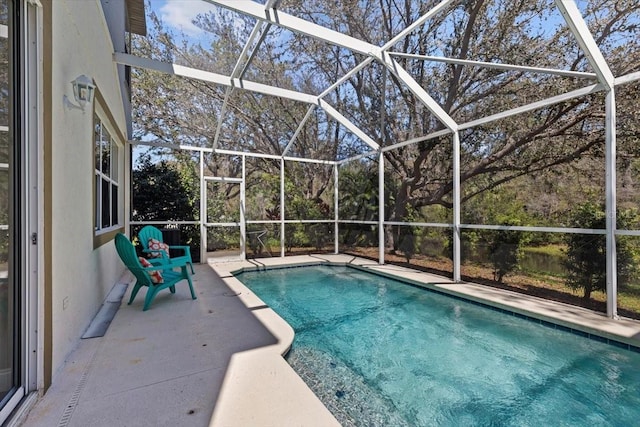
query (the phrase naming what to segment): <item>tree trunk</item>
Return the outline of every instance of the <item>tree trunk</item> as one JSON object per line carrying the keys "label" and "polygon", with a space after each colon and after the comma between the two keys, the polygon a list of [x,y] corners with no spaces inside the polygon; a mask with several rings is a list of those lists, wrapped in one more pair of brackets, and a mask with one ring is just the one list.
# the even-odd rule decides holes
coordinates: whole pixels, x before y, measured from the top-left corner
{"label": "tree trunk", "polygon": [[[408,184],[405,182],[403,182],[397,192],[394,206],[394,210],[393,215],[389,215],[389,219],[395,217],[395,221],[403,221],[406,213],[406,206],[408,198]],[[393,253],[395,254],[399,247],[400,240],[401,234],[401,226],[393,226]]]}

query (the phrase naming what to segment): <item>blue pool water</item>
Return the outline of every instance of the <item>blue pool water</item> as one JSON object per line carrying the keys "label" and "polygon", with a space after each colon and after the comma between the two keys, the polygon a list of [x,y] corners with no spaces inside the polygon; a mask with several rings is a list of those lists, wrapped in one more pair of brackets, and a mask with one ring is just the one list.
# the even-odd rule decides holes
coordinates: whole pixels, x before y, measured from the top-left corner
{"label": "blue pool water", "polygon": [[243,273],[237,277],[295,328],[296,336],[288,361],[344,426],[367,426],[627,426],[640,425],[640,353],[620,348],[396,281],[345,267],[316,266]]}

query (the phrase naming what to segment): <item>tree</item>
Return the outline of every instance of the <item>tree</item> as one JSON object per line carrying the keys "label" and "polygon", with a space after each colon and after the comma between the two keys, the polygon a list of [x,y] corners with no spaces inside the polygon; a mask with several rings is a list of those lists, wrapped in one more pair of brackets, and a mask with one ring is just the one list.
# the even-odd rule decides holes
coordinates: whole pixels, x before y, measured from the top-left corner
{"label": "tree", "polygon": [[[169,143],[211,144],[220,121],[223,131],[217,146],[279,155],[291,139],[308,110],[308,105],[235,89],[228,93],[226,88],[194,80],[180,79],[137,70],[133,74],[137,135],[153,135]],[[493,122],[471,127],[460,133],[462,200],[463,204],[506,183],[566,165],[592,171],[597,180],[604,172],[578,159],[601,159],[604,136],[604,96],[592,94]],[[552,1],[480,0],[454,3],[394,45],[393,52],[564,69],[572,71],[592,72],[589,62],[562,20]],[[592,84],[594,80],[431,61],[393,56],[423,89],[459,124]],[[324,98],[381,145],[388,145],[439,132],[444,126],[390,70],[375,62],[354,74]],[[362,55],[272,25],[261,49],[245,72],[244,78],[317,95],[366,58]],[[442,136],[384,152],[386,166],[395,190],[393,204],[386,209],[387,220],[404,221],[408,210],[419,211],[426,206],[452,207],[453,150],[451,136]],[[380,47],[439,2],[435,0],[368,0],[332,2],[313,0],[288,2],[286,11]],[[154,16],[149,38],[136,38],[134,53],[229,75],[255,22],[221,10],[198,19],[197,25],[215,35],[210,46],[177,45],[174,36],[163,29],[160,21]],[[632,0],[596,0],[583,5],[581,11],[616,77],[637,71],[640,58],[638,15],[640,4]],[[342,158],[368,150],[365,145],[317,108],[292,145],[292,154],[327,159]],[[299,185],[325,191],[328,187],[315,184],[328,180],[326,171],[316,175],[296,175]],[[627,94],[618,107],[620,117],[634,117],[636,95]],[[638,125],[620,125],[621,138],[631,148],[637,140]],[[219,156],[207,169],[225,168],[238,177],[238,166]],[[222,116],[222,103],[227,98],[227,114]],[[397,248],[398,232],[392,234]],[[249,174],[248,184],[258,176]]]}
{"label": "tree", "polygon": [[176,166],[164,160],[154,163],[148,154],[140,158],[138,166],[133,170],[132,189],[132,202],[133,206],[132,221],[192,221],[196,219],[194,206],[196,199],[196,193],[192,185],[184,180]]}
{"label": "tree", "polygon": [[[582,290],[584,299],[589,300],[593,291],[606,291],[606,236],[601,234],[589,234],[573,233],[566,236],[567,250],[566,267],[568,272],[567,285],[574,290]],[[631,240],[618,237],[616,247],[618,270],[618,280],[622,283],[626,283],[637,278],[638,269],[637,265],[638,247]],[[606,216],[603,208],[591,202],[586,202],[578,206],[573,210],[571,227],[579,228],[598,229],[602,230],[606,228]],[[637,223],[637,213],[627,210],[618,215],[618,228],[625,228],[633,223]]]}
{"label": "tree", "polygon": [[[196,207],[198,203],[197,188],[193,184],[193,171],[190,172],[179,167],[179,163],[162,160],[154,163],[148,154],[140,157],[137,167],[132,170],[132,220],[141,222],[150,221],[193,221],[198,219]],[[199,237],[199,231],[194,227],[185,226],[180,228],[182,243],[193,246],[194,260],[198,260],[200,242]]]}
{"label": "tree", "polygon": [[[487,240],[489,253],[489,259],[494,269],[494,279],[502,284],[504,276],[517,268],[522,256],[522,249],[528,240],[528,234],[520,231],[508,230],[484,231]],[[497,223],[509,226],[517,226],[521,224],[518,218],[504,216],[501,218],[497,218]]]}
{"label": "tree", "polygon": [[402,252],[404,257],[409,264],[411,259],[415,255],[416,249],[416,235],[414,227],[408,226],[400,226],[398,249]]}
{"label": "tree", "polygon": [[[481,1],[457,3],[444,13],[437,15],[394,46],[394,51],[483,61],[551,67],[579,71],[591,69],[565,25],[549,26],[544,21],[561,19],[553,3],[538,1]],[[530,113],[475,127],[461,133],[463,203],[506,182],[589,156],[600,157],[603,139],[603,96],[596,95],[580,98],[540,109]],[[532,76],[524,73],[417,60],[399,56],[398,61],[453,119],[460,123],[582,86],[585,82],[543,74]],[[379,66],[371,66],[352,76],[345,86],[335,90],[335,98],[342,111],[355,112],[348,116],[367,133],[388,145],[439,131],[443,126],[393,75]],[[384,158],[399,182],[394,204],[388,211],[392,220],[404,220],[407,206],[415,209],[432,204],[452,207],[452,140],[447,137],[441,137],[386,152]],[[302,16],[380,46],[436,3],[432,1],[407,1],[375,1],[341,2],[329,8],[324,1],[301,1],[295,11]],[[636,2],[626,1],[614,6],[613,2],[597,1],[588,4],[583,13],[615,74],[622,75],[636,70],[639,56],[637,14],[640,7]],[[304,39],[305,51],[314,52],[316,69],[332,81],[362,59],[353,53],[339,70],[319,65],[329,56],[316,55],[321,49],[317,40]],[[336,47],[334,57],[345,57]],[[380,128],[383,112],[385,127]],[[301,48],[296,55],[304,55]]]}

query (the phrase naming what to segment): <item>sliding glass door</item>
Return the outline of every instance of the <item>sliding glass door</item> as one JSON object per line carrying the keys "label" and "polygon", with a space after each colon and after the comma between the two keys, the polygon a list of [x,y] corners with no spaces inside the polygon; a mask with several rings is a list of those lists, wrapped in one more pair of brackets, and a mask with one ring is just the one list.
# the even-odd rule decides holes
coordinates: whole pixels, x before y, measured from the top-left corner
{"label": "sliding glass door", "polygon": [[12,69],[13,63],[13,6],[9,0],[0,0],[0,402],[6,401],[16,385],[16,341],[16,322],[18,315],[15,282],[12,278],[12,259],[11,254],[13,247],[10,235],[12,228],[10,223],[12,207],[11,175],[15,169],[12,159],[14,135],[12,120],[14,86],[12,80],[14,73]]}
{"label": "sliding glass door", "polygon": [[[30,4],[25,0],[0,0],[0,424],[6,421],[9,415],[29,392],[36,389],[35,370],[36,347],[35,342],[37,271],[37,234],[29,232],[37,221],[30,212],[36,212],[37,192],[37,161],[36,150],[38,138],[37,111],[34,107],[38,105],[38,47],[36,40],[39,3]],[[24,49],[28,42],[31,48]]]}

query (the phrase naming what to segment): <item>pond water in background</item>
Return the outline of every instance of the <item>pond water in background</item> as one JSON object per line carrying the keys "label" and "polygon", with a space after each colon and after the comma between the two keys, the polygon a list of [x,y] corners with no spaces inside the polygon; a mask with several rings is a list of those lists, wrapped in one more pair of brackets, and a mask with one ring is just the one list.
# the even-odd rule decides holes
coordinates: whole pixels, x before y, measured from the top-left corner
{"label": "pond water in background", "polygon": [[538,323],[348,267],[315,266],[242,273],[237,277],[296,329],[295,340],[287,360],[344,426],[431,426],[435,425],[468,426],[625,426],[638,425],[640,418],[640,353],[545,326]]}
{"label": "pond water in background", "polygon": [[[521,254],[518,262],[518,266],[522,271],[543,274],[550,274],[556,276],[566,276],[567,272],[567,268],[564,264],[564,258],[557,255],[524,250]],[[489,264],[489,251],[484,248],[477,248],[470,253],[465,255],[465,261],[469,261],[486,265]]]}

